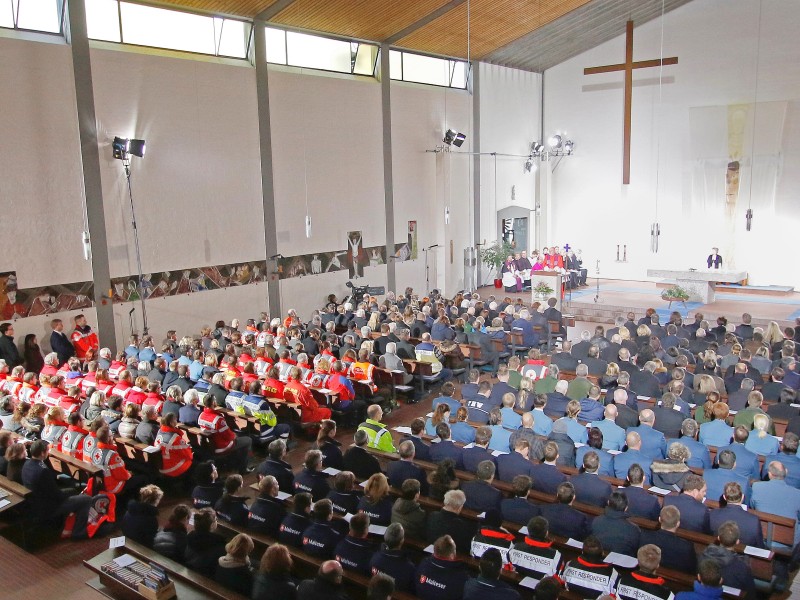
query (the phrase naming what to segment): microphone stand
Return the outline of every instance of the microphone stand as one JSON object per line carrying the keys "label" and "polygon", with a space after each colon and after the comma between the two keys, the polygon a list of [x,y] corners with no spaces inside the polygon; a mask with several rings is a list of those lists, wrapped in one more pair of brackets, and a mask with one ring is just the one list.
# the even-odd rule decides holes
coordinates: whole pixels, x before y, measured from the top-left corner
{"label": "microphone stand", "polygon": [[594,303],[602,303],[600,297],[599,274],[600,276],[599,262],[599,258],[596,262],[596,294],[594,298]]}

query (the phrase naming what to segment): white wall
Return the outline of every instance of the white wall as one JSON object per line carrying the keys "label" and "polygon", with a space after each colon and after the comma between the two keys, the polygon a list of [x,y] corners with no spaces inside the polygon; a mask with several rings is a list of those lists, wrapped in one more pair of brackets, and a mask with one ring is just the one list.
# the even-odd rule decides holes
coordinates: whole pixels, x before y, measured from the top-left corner
{"label": "white wall", "polygon": [[[531,142],[541,141],[541,78],[540,74],[480,63],[480,87],[481,151],[505,154],[529,155]],[[499,230],[497,219],[497,212],[509,206],[518,206],[532,211],[535,207],[536,187],[536,173],[524,171],[526,158],[481,156],[481,239],[490,242],[498,238]],[[534,247],[534,223],[531,215],[528,220],[530,248]]]}
{"label": "white wall", "polygon": [[[800,59],[800,48],[795,33],[800,25],[800,3],[784,0],[763,1],[759,61],[757,57],[759,3],[742,0],[697,0],[667,14],[664,21],[664,56],[679,56],[679,65],[663,67],[664,86],[658,88],[659,69],[635,72],[633,93],[631,185],[622,186],[622,74],[583,76],[584,67],[617,63],[624,59],[624,35],[548,70],[544,77],[546,131],[567,130],[576,142],[576,155],[564,160],[553,176],[551,207],[553,212],[551,242],[583,247],[585,260],[601,259],[601,275],[642,280],[648,267],[686,268],[702,264],[712,245],[728,248],[730,262],[749,271],[751,284],[779,284],[800,286],[800,276],[777,260],[763,260],[763,248],[769,248],[769,256],[791,255],[795,250],[791,233],[796,230],[800,216],[795,200],[799,164],[798,147],[800,72],[794,67]],[[757,160],[777,144],[776,160],[781,161],[774,199],[761,192],[763,186],[755,185],[750,199],[749,166],[753,126],[749,123],[744,134],[741,189],[731,225],[726,225],[723,208],[702,215],[696,208],[697,189],[693,190],[693,148],[698,144],[697,133],[692,134],[689,117],[699,109],[754,103],[757,88],[755,143]],[[635,28],[634,61],[659,57],[662,23],[656,20]],[[766,122],[770,102],[786,102],[786,119],[780,124]],[[656,256],[649,252],[650,224],[657,219],[662,224],[660,251]],[[616,244],[628,244],[628,264],[615,264]],[[751,199],[755,210],[752,232],[745,232],[745,211]],[[708,141],[722,147],[722,161],[730,144],[723,129],[718,138]]]}

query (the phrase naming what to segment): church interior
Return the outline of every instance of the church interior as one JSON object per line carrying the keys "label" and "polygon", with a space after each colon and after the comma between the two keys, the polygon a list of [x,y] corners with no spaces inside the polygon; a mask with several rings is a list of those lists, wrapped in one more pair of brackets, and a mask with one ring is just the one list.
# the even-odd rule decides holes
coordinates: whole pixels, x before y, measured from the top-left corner
{"label": "church interior", "polygon": [[[388,292],[452,298],[463,291],[544,304],[550,295],[507,288],[490,250],[536,253],[555,246],[579,253],[586,285],[562,291],[557,307],[573,319],[565,340],[634,312],[637,320],[651,307],[665,324],[676,310],[687,323],[699,312],[713,325],[720,316],[737,325],[745,312],[756,326],[795,327],[800,321],[800,273],[790,267],[800,220],[800,1],[788,0],[0,0],[0,185],[5,241],[0,257],[0,323],[13,323],[17,343],[35,333],[46,356],[53,318],[69,324],[82,313],[112,354],[124,350],[133,334],[199,336],[200,328],[268,316],[284,318],[291,309],[306,323],[332,293],[341,302],[356,286],[383,300]],[[94,575],[83,563],[109,548],[109,537],[27,546],[24,526],[0,509],[0,580],[5,598],[57,597],[67,599],[140,597],[85,585]],[[385,416],[387,426],[407,426],[416,417],[428,418],[436,391]],[[781,599],[800,596],[794,577],[756,595]],[[301,439],[285,460],[298,470],[314,440]],[[162,520],[186,498],[168,492],[162,504]],[[338,440],[351,445],[353,428],[342,427]],[[227,597],[202,588],[189,598]],[[518,588],[524,598],[538,597],[531,589]],[[710,268],[714,248],[722,260]]]}

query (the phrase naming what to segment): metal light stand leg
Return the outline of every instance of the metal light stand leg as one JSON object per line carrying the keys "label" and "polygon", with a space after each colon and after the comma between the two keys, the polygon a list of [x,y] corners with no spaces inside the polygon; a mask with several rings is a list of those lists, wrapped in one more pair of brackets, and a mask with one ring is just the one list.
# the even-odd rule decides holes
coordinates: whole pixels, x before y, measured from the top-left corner
{"label": "metal light stand leg", "polygon": [[143,274],[141,260],[139,240],[132,193],[130,163],[130,158],[128,155],[123,161],[127,181],[131,211],[132,225],[134,237],[138,274],[138,285],[137,287],[141,304],[143,324],[143,335],[148,335],[148,325],[143,286],[142,287]]}
{"label": "metal light stand leg", "polygon": [[599,264],[599,260],[597,260],[596,269],[596,294],[594,298],[594,302],[597,303],[601,303],[600,297],[599,274],[600,276]]}

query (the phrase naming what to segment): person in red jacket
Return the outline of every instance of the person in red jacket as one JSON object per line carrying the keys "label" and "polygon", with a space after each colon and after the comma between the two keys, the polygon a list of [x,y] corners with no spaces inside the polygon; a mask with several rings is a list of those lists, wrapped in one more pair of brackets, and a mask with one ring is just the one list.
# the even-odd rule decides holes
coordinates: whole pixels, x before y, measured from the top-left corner
{"label": "person in red jacket", "polygon": [[65,419],[63,410],[57,406],[49,408],[45,417],[45,425],[40,438],[46,441],[50,444],[51,450],[63,451],[61,444],[63,435],[67,430],[69,426]]}
{"label": "person in red jacket", "polygon": [[24,367],[20,365],[13,368],[10,373],[3,382],[3,391],[7,394],[14,396],[16,398],[23,384],[24,371]]}
{"label": "person in red jacket", "polygon": [[286,401],[301,405],[301,422],[306,423],[317,423],[325,419],[329,419],[331,415],[331,410],[326,407],[319,407],[311,392],[300,380],[301,376],[301,372],[300,368],[295,366],[289,372],[289,378],[284,391],[284,397]]}
{"label": "person in red jacket", "polygon": [[227,424],[224,414],[215,408],[214,399],[212,395],[206,395],[203,399],[204,409],[198,417],[198,425],[210,436],[215,455],[219,457],[230,457],[230,463],[243,475],[251,472],[255,469],[248,466],[249,455],[252,444],[252,439],[248,437],[237,437]]}
{"label": "person in red jacket", "polygon": [[40,389],[38,393],[39,398],[49,407],[58,406],[63,398],[68,393],[63,388],[64,378],[58,375],[49,379],[49,389],[45,389],[45,385]]}
{"label": "person in red jacket", "polygon": [[262,387],[262,393],[266,398],[272,402],[283,402],[284,398],[285,384],[279,380],[279,368],[276,366],[272,366],[269,370]]}
{"label": "person in red jacket", "polygon": [[91,327],[87,323],[85,316],[81,314],[75,317],[75,328],[71,336],[71,340],[75,350],[76,356],[82,361],[86,360],[87,354],[96,355],[99,349],[99,342],[97,334],[93,332]]}
{"label": "person in red jacket", "polygon": [[140,376],[135,379],[134,385],[126,396],[124,404],[132,403],[136,404],[141,408],[146,398],[146,394],[145,390],[149,384],[149,380],[144,376]]}
{"label": "person in red jacket", "polygon": [[125,402],[133,386],[133,378],[131,373],[128,369],[124,369],[118,373],[118,382],[110,394],[120,396]]}
{"label": "person in red jacket", "polygon": [[45,364],[40,373],[42,375],[51,376],[57,374],[59,363],[59,358],[57,353],[51,352],[45,356],[44,360]]}
{"label": "person in red jacket", "polygon": [[127,481],[132,479],[132,474],[127,470],[124,462],[117,451],[117,447],[113,441],[110,430],[106,427],[101,427],[97,432],[97,444],[90,458],[92,464],[103,469],[104,473],[104,485],[106,493],[119,494],[125,489]]}
{"label": "person in red jacket", "polygon": [[164,402],[164,397],[160,391],[160,384],[157,382],[150,382],[147,386],[147,391],[146,396],[143,402],[143,407],[151,406],[155,409],[157,416],[161,415]]}
{"label": "person in red jacket", "polygon": [[98,369],[96,372],[94,386],[96,391],[102,391],[107,397],[111,396],[114,388],[114,384],[109,377],[108,371],[104,369]]}
{"label": "person in red jacket", "polygon": [[162,463],[160,473],[165,476],[175,478],[179,477],[188,472],[192,465],[193,457],[192,449],[182,430],[177,427],[177,418],[174,413],[170,413],[161,418],[161,425],[154,444],[161,451]]}
{"label": "person in red jacket", "polygon": [[67,420],[68,424],[68,428],[63,434],[61,440],[61,448],[63,452],[80,460],[84,459],[83,451],[85,438],[90,432],[85,428],[83,419],[77,411],[68,416]]}
{"label": "person in red jacket", "polygon": [[59,400],[58,406],[64,411],[64,414],[68,416],[79,411],[82,403],[80,396],[80,388],[74,387],[68,390],[67,394],[63,395]]}
{"label": "person in red jacket", "polygon": [[28,372],[23,375],[23,384],[17,393],[17,401],[22,402],[33,403],[34,399],[35,399],[39,389],[36,373]]}

